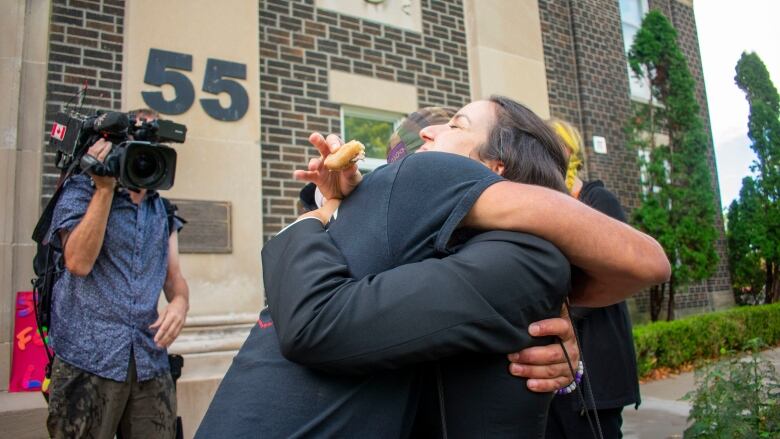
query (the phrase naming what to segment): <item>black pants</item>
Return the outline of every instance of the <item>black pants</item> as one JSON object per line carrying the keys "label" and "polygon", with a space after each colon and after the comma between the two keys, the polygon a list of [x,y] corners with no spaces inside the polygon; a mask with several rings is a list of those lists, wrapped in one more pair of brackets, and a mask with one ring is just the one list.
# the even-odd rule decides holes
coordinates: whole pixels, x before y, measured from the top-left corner
{"label": "black pants", "polygon": [[[585,439],[594,437],[589,423],[585,415],[578,411],[574,410],[570,404],[557,404],[553,403],[550,407],[547,424],[546,439]],[[597,412],[604,439],[617,439],[622,438],[622,408],[596,410]],[[593,429],[596,429],[594,415],[593,411],[587,411],[593,423]]]}

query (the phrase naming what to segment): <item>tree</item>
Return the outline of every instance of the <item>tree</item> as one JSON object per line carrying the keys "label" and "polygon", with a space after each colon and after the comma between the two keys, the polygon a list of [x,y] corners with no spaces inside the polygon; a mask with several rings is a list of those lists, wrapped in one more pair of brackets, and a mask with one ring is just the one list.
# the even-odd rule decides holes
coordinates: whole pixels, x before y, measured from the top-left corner
{"label": "tree", "polygon": [[732,282],[737,302],[741,304],[757,304],[763,302],[764,285],[766,280],[762,252],[756,244],[766,233],[765,223],[761,218],[763,213],[761,196],[752,177],[745,177],[740,191],[739,198],[732,202],[727,212],[727,233],[729,264]]}
{"label": "tree", "polygon": [[[629,141],[640,149],[644,191],[640,207],[634,211],[633,221],[637,227],[659,240],[671,262],[672,270],[670,281],[651,290],[651,318],[657,321],[665,290],[668,290],[667,319],[673,320],[675,293],[690,283],[707,278],[714,273],[718,259],[714,244],[717,234],[714,224],[715,202],[707,153],[709,143],[699,116],[700,108],[695,98],[695,80],[688,69],[686,60],[677,43],[677,33],[668,20],[660,11],[652,10],[645,17],[628,54],[628,60],[632,71],[637,77],[648,79],[652,98],[648,104],[637,104],[628,125]],[[665,134],[668,139],[660,142],[658,134]]]}
{"label": "tree", "polygon": [[[745,92],[750,108],[748,135],[751,141],[751,146],[757,157],[752,166],[754,186],[751,203],[757,204],[756,213],[749,218],[754,224],[738,225],[754,232],[750,237],[756,253],[762,263],[765,276],[766,303],[780,300],[780,275],[778,271],[780,261],[780,98],[765,66],[756,53],[743,53],[737,64],[735,82]],[[734,255],[738,264],[749,263],[750,259],[744,260],[739,258],[749,256],[737,250]]]}

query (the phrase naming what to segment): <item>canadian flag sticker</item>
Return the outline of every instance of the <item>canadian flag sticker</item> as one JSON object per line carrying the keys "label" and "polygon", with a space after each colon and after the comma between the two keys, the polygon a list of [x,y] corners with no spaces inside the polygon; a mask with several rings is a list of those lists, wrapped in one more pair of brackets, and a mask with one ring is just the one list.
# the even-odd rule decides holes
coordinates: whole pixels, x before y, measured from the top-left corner
{"label": "canadian flag sticker", "polygon": [[51,132],[51,137],[57,139],[61,141],[64,140],[65,134],[67,129],[66,125],[63,125],[56,122],[54,122]]}

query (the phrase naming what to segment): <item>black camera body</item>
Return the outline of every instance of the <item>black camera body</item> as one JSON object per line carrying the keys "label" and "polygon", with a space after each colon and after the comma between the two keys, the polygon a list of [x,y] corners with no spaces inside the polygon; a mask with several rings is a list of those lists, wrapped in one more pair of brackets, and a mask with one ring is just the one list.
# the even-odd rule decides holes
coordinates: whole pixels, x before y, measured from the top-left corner
{"label": "black camera body", "polygon": [[[55,118],[50,137],[50,146],[56,149],[56,166],[61,169],[68,169],[77,164],[84,171],[88,171],[96,175],[115,177],[120,185],[134,190],[143,189],[165,190],[173,187],[177,155],[175,150],[160,142],[172,142],[181,143],[185,141],[187,129],[185,125],[166,120],[145,120],[137,121],[134,115],[120,112],[106,112],[88,116],[84,116],[77,113],[59,113]],[[102,163],[85,152],[89,147],[102,137],[114,145]]]}

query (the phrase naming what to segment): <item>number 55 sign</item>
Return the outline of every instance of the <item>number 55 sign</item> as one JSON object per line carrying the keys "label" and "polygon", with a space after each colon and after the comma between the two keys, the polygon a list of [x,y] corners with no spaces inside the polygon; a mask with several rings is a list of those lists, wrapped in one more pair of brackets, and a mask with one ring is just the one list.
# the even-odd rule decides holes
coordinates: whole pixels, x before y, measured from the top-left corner
{"label": "number 55 sign", "polygon": [[[175,97],[167,101],[161,91],[143,91],[142,96],[147,105],[160,113],[173,115],[182,114],[192,107],[195,97],[194,85],[181,71],[192,71],[193,55],[152,48],[149,52],[144,79],[144,83],[157,86],[168,84],[174,88]],[[221,105],[218,98],[203,98],[199,100],[203,109],[210,117],[222,121],[238,121],[246,114],[249,103],[247,91],[236,79],[245,80],[247,76],[245,64],[216,59],[208,58],[201,90],[210,94],[226,93],[230,98],[230,105],[226,108]]]}

